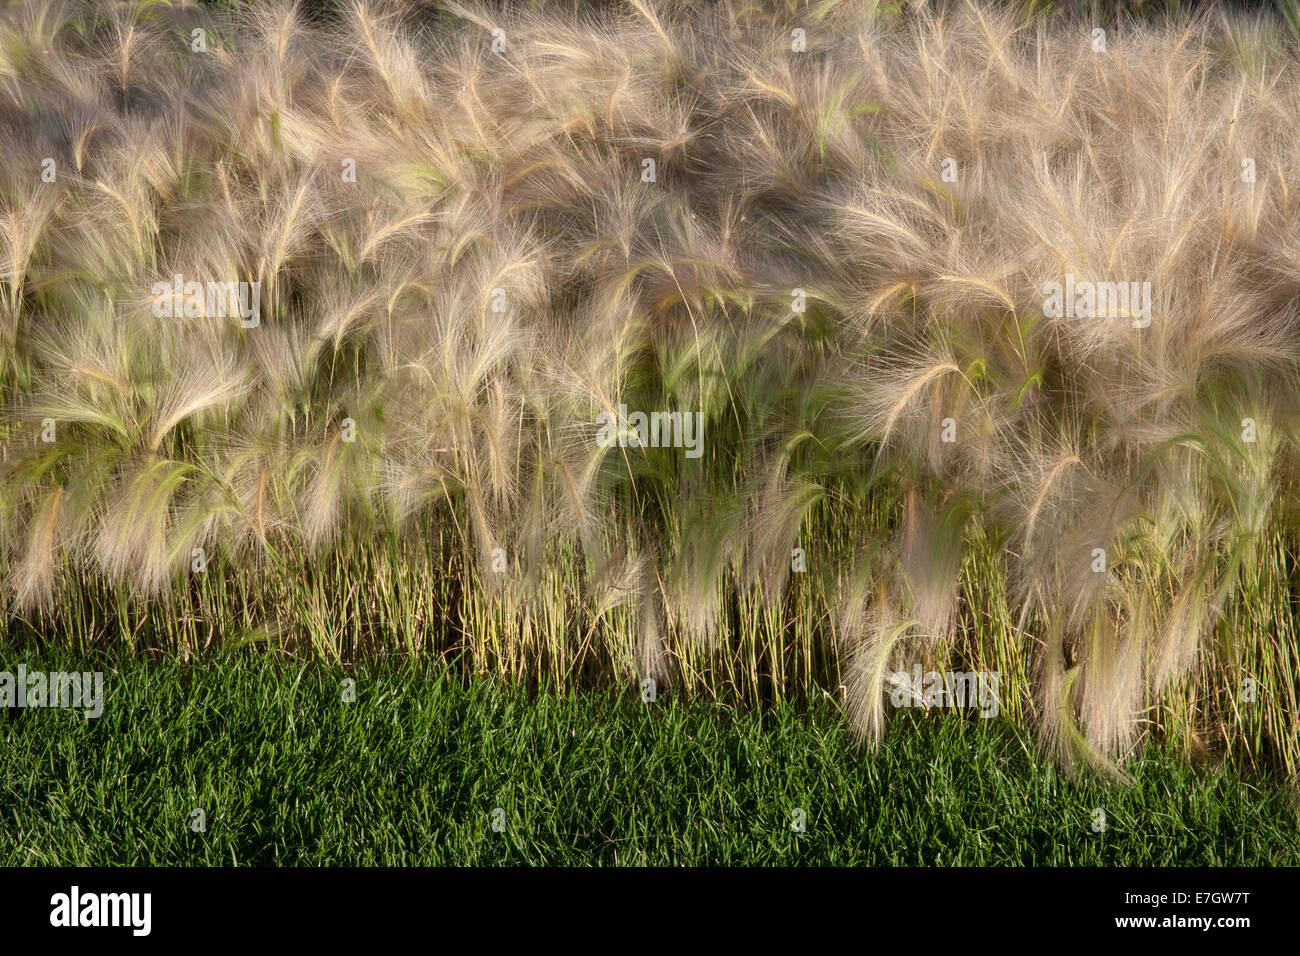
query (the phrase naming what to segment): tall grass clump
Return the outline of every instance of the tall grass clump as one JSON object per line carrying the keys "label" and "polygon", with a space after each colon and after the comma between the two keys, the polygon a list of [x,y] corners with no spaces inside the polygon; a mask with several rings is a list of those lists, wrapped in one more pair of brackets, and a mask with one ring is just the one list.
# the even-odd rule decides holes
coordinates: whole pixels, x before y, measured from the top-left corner
{"label": "tall grass clump", "polygon": [[[685,691],[753,703],[830,690],[843,696],[857,731],[874,740],[884,733],[893,671],[965,666],[1002,674],[1003,716],[1035,725],[1064,761],[1114,768],[1152,736],[1185,749],[1300,770],[1300,658],[1295,629],[1300,307],[1300,51],[1287,18],[1210,9],[1156,20],[1095,22],[997,4],[689,4],[634,0],[623,7],[354,3],[323,17],[287,2],[205,7],[177,3],[32,1],[0,11],[0,556],[6,605],[0,642],[160,647],[184,656],[245,642],[334,659],[389,652],[455,654],[475,669],[549,686],[652,678]],[[625,409],[702,416],[700,452],[599,441],[598,418]],[[1065,281],[1150,283],[1150,314],[1050,308],[1047,287]],[[184,280],[259,284],[256,325],[188,292],[173,298],[179,318],[157,317],[155,285]]]}

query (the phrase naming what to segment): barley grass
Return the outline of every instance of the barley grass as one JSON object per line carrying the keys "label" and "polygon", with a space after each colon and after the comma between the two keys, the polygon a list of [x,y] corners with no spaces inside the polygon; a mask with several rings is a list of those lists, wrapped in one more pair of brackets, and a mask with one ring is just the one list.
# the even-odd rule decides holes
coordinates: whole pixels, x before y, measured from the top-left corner
{"label": "barley grass", "polygon": [[[998,670],[1007,719],[1030,728],[1067,764],[1117,770],[1153,738],[1177,750],[1300,771],[1300,659],[1295,630],[1297,352],[1300,348],[1300,68],[1294,19],[1219,11],[1105,25],[1107,50],[1092,49],[1091,22],[1005,5],[633,3],[616,9],[372,3],[314,19],[286,2],[211,8],[169,3],[32,1],[0,12],[0,462],[6,645],[160,648],[183,659],[245,644],[338,662],[389,652],[453,655],[474,672],[559,688],[654,679],[700,697],[752,704],[838,695],[857,734],[879,741],[889,718],[887,674],[913,665]],[[1045,316],[1044,284],[1066,277],[1152,283],[1152,318]],[[258,326],[224,315],[156,318],[150,290],[178,274],[196,281],[261,283]],[[619,408],[703,414],[703,449],[600,446],[596,419]]]}

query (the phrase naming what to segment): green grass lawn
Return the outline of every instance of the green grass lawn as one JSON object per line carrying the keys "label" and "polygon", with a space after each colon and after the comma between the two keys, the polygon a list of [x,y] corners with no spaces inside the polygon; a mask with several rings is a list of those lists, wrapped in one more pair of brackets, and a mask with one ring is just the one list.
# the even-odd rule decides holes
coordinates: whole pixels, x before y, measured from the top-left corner
{"label": "green grass lawn", "polygon": [[[432,663],[377,664],[356,673],[356,701],[344,703],[340,670],[244,657],[218,659],[198,667],[129,661],[105,665],[105,711],[96,721],[68,710],[0,710],[0,865],[301,864],[988,864],[1247,865],[1300,863],[1296,800],[1285,784],[1207,768],[1192,771],[1181,758],[1154,753],[1132,769],[1138,785],[1131,789],[1063,775],[1010,728],[953,718],[901,719],[875,754],[856,747],[830,698],[812,709],[738,713],[718,705],[595,694],[530,698],[521,691],[455,678]],[[69,662],[26,660],[29,669],[73,669]],[[206,832],[191,830],[195,807],[206,811]],[[1093,832],[1094,808],[1106,813],[1105,832]],[[504,809],[504,832],[493,831],[493,809]],[[805,832],[793,830],[796,808],[805,811]]]}

